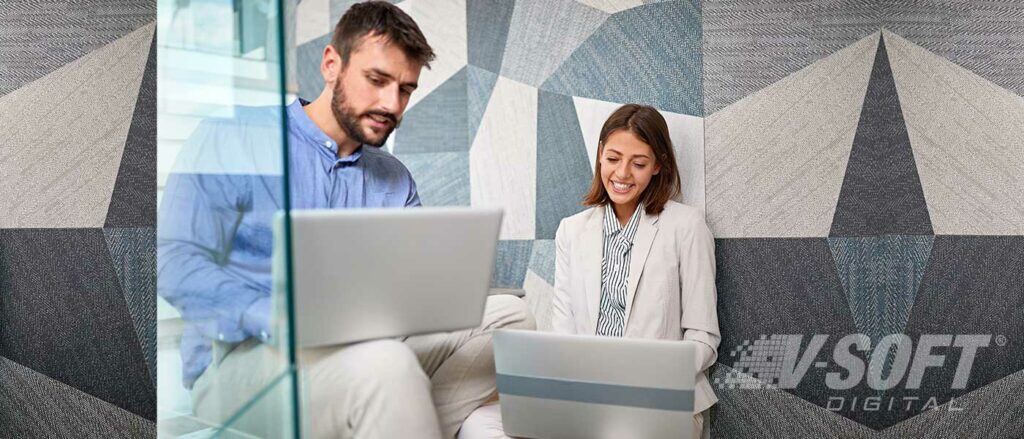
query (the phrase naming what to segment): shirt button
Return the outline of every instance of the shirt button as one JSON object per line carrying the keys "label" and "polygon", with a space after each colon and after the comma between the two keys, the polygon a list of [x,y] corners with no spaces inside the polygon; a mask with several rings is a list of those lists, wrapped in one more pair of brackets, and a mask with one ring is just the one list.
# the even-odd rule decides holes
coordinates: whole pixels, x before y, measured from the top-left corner
{"label": "shirt button", "polygon": [[269,338],[269,334],[265,331],[261,331],[260,334],[260,339],[264,341],[268,340]]}
{"label": "shirt button", "polygon": [[223,341],[225,339],[225,335],[223,333],[219,333],[218,335],[218,339],[221,341]]}
{"label": "shirt button", "polygon": [[332,142],[328,141],[325,141],[324,144],[325,147],[329,149],[332,145]]}

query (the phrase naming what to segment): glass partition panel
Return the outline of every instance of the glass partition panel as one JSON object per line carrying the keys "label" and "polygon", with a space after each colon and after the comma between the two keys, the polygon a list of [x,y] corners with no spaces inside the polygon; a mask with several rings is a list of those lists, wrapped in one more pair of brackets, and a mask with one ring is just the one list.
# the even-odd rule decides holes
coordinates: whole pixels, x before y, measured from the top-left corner
{"label": "glass partition panel", "polygon": [[158,0],[158,337],[158,424],[161,437],[297,437],[294,354],[290,335],[288,265],[288,206],[285,123],[280,0]]}

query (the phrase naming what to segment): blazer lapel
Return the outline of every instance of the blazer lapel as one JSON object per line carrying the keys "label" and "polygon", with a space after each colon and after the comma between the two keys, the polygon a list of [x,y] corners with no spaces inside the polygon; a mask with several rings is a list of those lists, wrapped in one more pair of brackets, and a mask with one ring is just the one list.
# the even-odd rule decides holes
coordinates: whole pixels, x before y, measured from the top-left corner
{"label": "blazer lapel", "polygon": [[627,283],[627,290],[624,329],[628,327],[628,323],[631,313],[631,309],[641,276],[651,248],[658,230],[657,224],[658,220],[658,215],[644,215],[637,229],[636,233],[630,253],[630,262]]}
{"label": "blazer lapel", "polygon": [[601,294],[601,268],[603,253],[603,235],[602,226],[604,218],[604,208],[595,208],[585,227],[582,240],[583,270],[586,300],[590,319],[589,323],[588,334],[596,334],[596,330]]}

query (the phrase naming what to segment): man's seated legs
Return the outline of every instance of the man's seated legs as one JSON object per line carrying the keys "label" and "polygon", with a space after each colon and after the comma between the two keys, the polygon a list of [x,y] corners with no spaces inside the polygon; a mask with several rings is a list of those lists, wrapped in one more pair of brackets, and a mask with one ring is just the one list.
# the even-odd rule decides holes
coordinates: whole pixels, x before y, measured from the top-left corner
{"label": "man's seated legs", "polygon": [[493,403],[481,407],[475,410],[465,421],[458,434],[457,439],[510,439],[505,433],[502,421],[500,404]]}
{"label": "man's seated legs", "polygon": [[[303,350],[300,354],[301,410],[304,436],[316,438],[382,438],[405,437],[440,438],[440,430],[430,391],[430,382],[410,348],[402,342],[394,340],[375,340],[356,344]],[[193,409],[197,417],[221,425],[286,371],[284,357],[276,347],[250,340],[228,349],[229,345],[218,343],[214,348],[223,350],[195,384],[193,391]],[[276,391],[255,407],[256,413],[248,413],[230,427],[261,437],[275,437],[281,430],[278,425],[292,399],[287,394]]]}
{"label": "man's seated legs", "polygon": [[[515,296],[501,295],[488,297],[481,327],[468,330],[408,337],[404,343],[393,340],[378,340],[346,345],[301,350],[299,357],[302,406],[305,431],[312,437],[349,437],[370,438],[383,437],[452,438],[471,412],[496,396],[494,361],[491,337],[495,329],[535,329],[535,323],[524,301]],[[222,422],[244,404],[246,399],[271,383],[284,369],[283,358],[274,347],[248,340],[224,355],[215,355],[215,361],[197,382],[193,394],[196,415],[215,422]],[[265,427],[255,426],[245,431],[263,431]]]}
{"label": "man's seated legs", "polygon": [[218,426],[224,425],[245,406],[259,399],[244,415],[239,417],[227,427],[259,437],[268,437],[280,435],[279,419],[285,414],[290,400],[290,387],[281,387],[261,396],[261,392],[276,383],[288,370],[285,354],[275,346],[261,343],[254,338],[239,343],[214,342],[212,346],[212,362],[197,379],[191,392],[192,410],[196,417]]}
{"label": "man's seated legs", "polygon": [[524,300],[511,295],[496,295],[488,297],[481,326],[475,329],[410,337],[406,341],[418,357],[433,386],[433,399],[445,438],[453,438],[463,422],[471,412],[496,396],[496,387],[492,337],[493,331],[497,329],[535,329],[536,324]]}
{"label": "man's seated legs", "polygon": [[416,357],[408,346],[396,340],[374,340],[340,348],[334,347],[304,350],[301,355],[301,375],[306,424],[313,438],[397,438],[401,437],[440,438],[440,429],[430,390],[431,384]]}

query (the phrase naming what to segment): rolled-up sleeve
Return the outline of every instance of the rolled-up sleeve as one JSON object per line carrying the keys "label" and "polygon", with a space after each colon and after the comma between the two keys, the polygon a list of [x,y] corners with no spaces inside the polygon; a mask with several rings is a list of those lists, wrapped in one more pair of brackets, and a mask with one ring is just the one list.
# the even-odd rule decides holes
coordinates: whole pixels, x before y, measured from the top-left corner
{"label": "rolled-up sleeve", "polygon": [[243,213],[238,206],[245,206],[245,200],[236,199],[239,193],[245,193],[243,177],[202,174],[173,174],[169,176],[160,209],[160,225],[158,229],[158,293],[180,312],[184,320],[209,339],[235,342],[270,331],[268,313],[262,311],[269,306],[256,303],[261,299],[269,300],[270,292],[267,286],[230,271],[226,263],[237,226]]}

